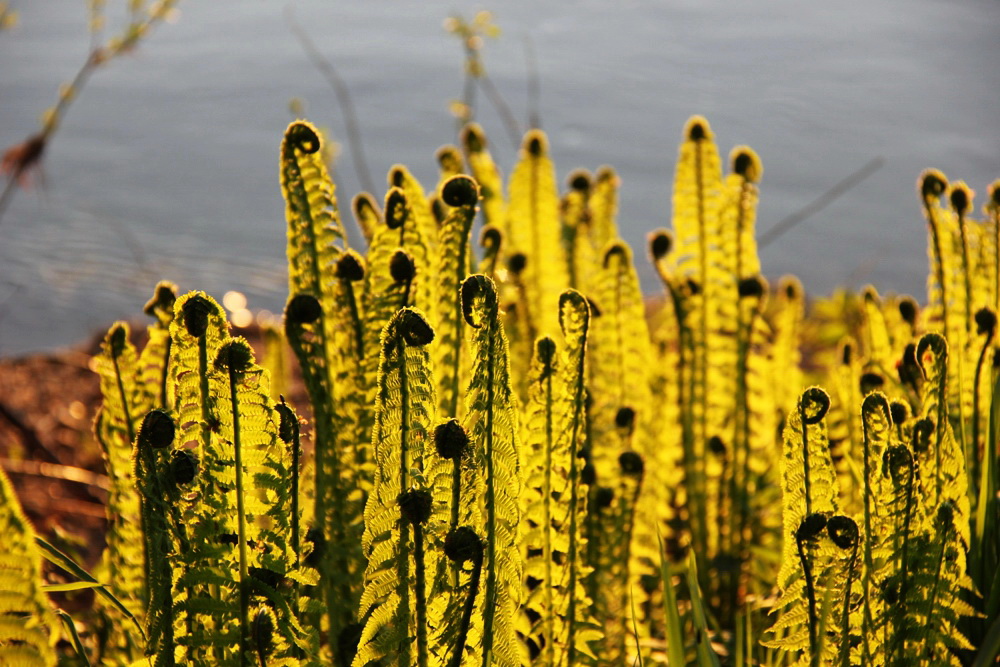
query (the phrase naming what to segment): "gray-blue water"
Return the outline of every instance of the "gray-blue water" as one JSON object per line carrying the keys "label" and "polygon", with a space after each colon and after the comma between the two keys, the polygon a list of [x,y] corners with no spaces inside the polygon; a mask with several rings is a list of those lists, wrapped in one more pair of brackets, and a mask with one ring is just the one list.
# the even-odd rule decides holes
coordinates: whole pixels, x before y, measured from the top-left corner
{"label": "gray-blue water", "polygon": [[[798,274],[812,294],[872,282],[882,290],[924,294],[927,237],[913,187],[920,170],[933,165],[978,190],[977,211],[987,184],[1000,176],[1000,3],[996,0],[841,0],[837,2],[597,1],[534,2],[507,0],[490,6],[503,35],[485,44],[486,69],[523,124],[527,115],[525,37],[533,41],[541,80],[541,125],[548,130],[561,181],[572,168],[615,165],[622,178],[620,225],[626,240],[641,247],[646,231],[669,222],[670,185],[682,124],[695,112],[709,117],[724,154],[736,143],[754,146],[765,164],[758,229],[765,230],[874,157],[883,155],[887,164],[863,183],[762,251],[766,275]],[[0,354],[9,355],[70,344],[118,318],[138,316],[158,277],[220,296],[229,289],[246,292],[252,308],[281,309],[286,293],[283,206],[277,180],[277,152],[291,97],[306,99],[308,117],[343,139],[344,125],[332,92],[307,60],[282,17],[284,3],[261,0],[188,0],[176,25],[163,25],[135,52],[97,72],[72,109],[45,158],[44,189],[19,193],[0,225]],[[483,6],[459,0],[370,1],[301,0],[295,12],[346,81],[358,109],[369,162],[380,187],[391,164],[405,162],[426,185],[435,182],[434,150],[456,138],[448,103],[462,94],[461,44],[443,30],[441,21],[456,10],[468,17]],[[16,30],[0,33],[0,148],[15,144],[37,129],[37,117],[85,58],[88,44],[84,0],[13,0],[22,18]],[[479,110],[499,162],[508,171],[516,155],[495,113],[485,103]],[[346,151],[337,165],[338,192],[345,203],[360,187]],[[645,285],[655,290],[649,269],[641,262]]]}

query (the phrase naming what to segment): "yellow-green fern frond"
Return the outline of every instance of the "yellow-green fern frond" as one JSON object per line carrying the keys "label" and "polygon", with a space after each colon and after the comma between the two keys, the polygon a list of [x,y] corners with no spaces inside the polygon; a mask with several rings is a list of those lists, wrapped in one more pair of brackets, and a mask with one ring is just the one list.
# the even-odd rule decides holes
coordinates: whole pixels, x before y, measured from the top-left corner
{"label": "yellow-green fern frond", "polygon": [[615,170],[609,166],[602,166],[596,171],[587,204],[591,214],[590,227],[590,237],[592,246],[599,250],[619,237],[616,220],[618,211],[618,199],[620,184],[620,179]]}
{"label": "yellow-green fern frond", "polygon": [[365,509],[365,529],[361,545],[368,560],[359,615],[364,625],[353,665],[366,665],[375,659],[387,665],[426,664],[426,611],[423,551],[420,535],[435,502],[424,474],[424,458],[435,409],[434,387],[429,368],[429,356],[424,348],[434,339],[434,332],[418,309],[404,308],[397,312],[386,326],[382,336],[373,440],[376,467],[374,485]]}
{"label": "yellow-green fern frond", "polygon": [[0,532],[4,537],[4,547],[0,552],[0,663],[28,667],[55,667],[57,660],[55,644],[59,637],[57,619],[50,604],[42,590],[41,557],[35,545],[33,528],[25,516],[5,473],[0,469]]}
{"label": "yellow-green fern frond", "polygon": [[118,322],[112,326],[104,340],[101,353],[95,360],[96,369],[100,377],[103,404],[95,424],[96,436],[104,451],[107,472],[111,482],[111,491],[107,506],[109,525],[104,562],[107,572],[114,572],[113,589],[116,595],[123,600],[133,614],[141,618],[145,605],[146,592],[143,571],[142,537],[139,523],[140,515],[139,496],[136,490],[132,460],[132,446],[139,423],[144,415],[140,412],[138,383],[138,354],[129,339],[129,328],[126,322]]}
{"label": "yellow-green fern frond", "polygon": [[446,182],[442,189],[442,199],[451,208],[440,232],[441,257],[437,274],[438,290],[441,299],[438,332],[437,357],[435,365],[441,389],[439,396],[439,410],[444,416],[459,417],[461,391],[468,382],[463,382],[467,369],[467,363],[462,353],[464,339],[460,285],[471,269],[470,238],[471,227],[477,210],[479,190],[474,180],[465,176],[455,176]]}
{"label": "yellow-green fern frond", "polygon": [[562,250],[555,169],[548,153],[548,142],[545,134],[538,130],[534,130],[525,135],[517,163],[511,177],[508,216],[508,230],[509,254],[524,253],[526,264],[521,278],[525,286],[530,321],[534,324],[527,335],[531,341],[538,335],[553,335],[558,329],[558,295],[568,284],[568,273],[565,255]]}
{"label": "yellow-green fern frond", "polygon": [[483,202],[484,224],[497,226],[504,235],[508,234],[506,207],[503,192],[503,184],[500,173],[489,151],[486,137],[481,126],[474,123],[466,126],[462,131],[460,142],[472,176],[479,185]]}
{"label": "yellow-green fern frond", "polygon": [[167,281],[162,281],[156,285],[153,297],[144,305],[144,312],[156,321],[147,327],[148,340],[138,359],[138,374],[139,396],[137,402],[137,408],[142,415],[154,408],[170,409],[172,398],[169,392],[170,326],[174,314],[174,307],[177,297],[177,286]]}
{"label": "yellow-green fern frond", "polygon": [[737,281],[761,273],[755,237],[756,212],[759,195],[757,186],[762,176],[763,170],[759,157],[749,146],[736,146],[729,155],[730,173],[726,176],[723,187],[720,222],[723,242],[726,248],[726,255],[730,263],[728,269]]}
{"label": "yellow-green fern frond", "polygon": [[374,236],[376,230],[383,222],[383,214],[374,196],[365,192],[356,195],[352,200],[352,212],[364,239],[366,244],[370,245]]}
{"label": "yellow-green fern frond", "polygon": [[471,345],[475,361],[467,395],[466,422],[477,467],[485,473],[485,493],[482,499],[485,521],[483,653],[485,664],[513,666],[521,663],[515,629],[515,617],[520,601],[522,573],[519,530],[520,518],[521,468],[516,398],[511,385],[507,342],[499,316],[496,287],[488,277],[478,274],[465,279],[462,286],[462,301],[465,320],[473,330]]}

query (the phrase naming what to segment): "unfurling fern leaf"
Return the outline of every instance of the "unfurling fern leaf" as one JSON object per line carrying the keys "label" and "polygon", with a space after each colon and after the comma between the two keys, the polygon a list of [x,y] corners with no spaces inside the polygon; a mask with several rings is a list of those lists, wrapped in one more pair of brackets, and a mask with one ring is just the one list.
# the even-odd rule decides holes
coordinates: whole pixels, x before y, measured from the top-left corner
{"label": "unfurling fern leaf", "polygon": [[467,395],[466,423],[477,468],[485,473],[485,492],[482,502],[484,506],[486,546],[484,558],[485,577],[483,635],[483,665],[516,666],[521,662],[515,630],[515,616],[520,600],[522,573],[519,538],[521,470],[516,399],[511,385],[507,342],[499,317],[496,287],[488,277],[477,274],[466,279],[462,286],[462,301],[465,320],[473,328],[472,351],[476,359]]}
{"label": "unfurling fern leaf", "polygon": [[55,667],[57,660],[54,648],[59,636],[57,629],[58,620],[42,589],[41,557],[35,545],[34,531],[24,514],[5,473],[0,469],[0,535],[3,535],[4,546],[0,553],[0,663],[7,665],[22,665],[26,667]]}
{"label": "unfurling fern leaf", "polygon": [[434,339],[434,332],[418,309],[405,308],[398,311],[386,326],[382,336],[373,438],[376,467],[374,484],[365,509],[365,526],[362,547],[368,560],[359,616],[364,624],[353,665],[364,666],[374,660],[386,665],[427,664],[426,638],[414,643],[426,629],[425,609],[420,609],[426,594],[424,577],[418,573],[424,570],[418,524],[424,524],[432,511],[432,498],[424,472],[426,452],[433,447],[429,435],[435,408],[434,388],[429,369],[429,356],[424,348]]}
{"label": "unfurling fern leaf", "polygon": [[576,291],[566,291],[560,299],[560,318],[566,338],[566,351],[562,353],[551,338],[542,338],[537,342],[530,387],[531,404],[526,433],[531,451],[524,489],[525,517],[529,527],[524,539],[529,557],[524,566],[530,593],[524,605],[537,620],[533,623],[530,638],[539,652],[538,662],[547,665],[574,665],[596,659],[590,643],[602,634],[588,613],[591,603],[582,584],[592,569],[583,564],[586,547],[583,531],[586,514],[587,485],[581,483],[581,452],[585,430],[584,384],[585,380],[584,355],[590,316],[587,300]]}

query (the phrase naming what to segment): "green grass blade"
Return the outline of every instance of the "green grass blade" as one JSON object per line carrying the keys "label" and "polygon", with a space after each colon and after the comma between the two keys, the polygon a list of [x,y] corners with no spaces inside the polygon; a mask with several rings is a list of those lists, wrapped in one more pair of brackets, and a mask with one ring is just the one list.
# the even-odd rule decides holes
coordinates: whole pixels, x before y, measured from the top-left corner
{"label": "green grass blade", "polygon": [[[86,667],[91,667],[91,663],[77,631],[75,624],[71,616],[66,612],[58,608],[56,612],[70,636],[74,649]],[[45,590],[51,590],[50,587]]]}
{"label": "green grass blade", "polygon": [[689,556],[687,579],[692,606],[692,611],[697,632],[697,651],[699,667],[720,667],[720,661],[710,643],[707,617],[698,582],[697,561],[694,551],[690,551]]}
{"label": "green grass blade", "polygon": [[673,575],[670,562],[665,552],[662,537],[657,530],[660,553],[660,571],[663,587],[664,613],[668,644],[668,652],[669,664],[674,667],[685,665],[684,648],[682,633],[682,622],[679,615],[676,593],[672,584]]}

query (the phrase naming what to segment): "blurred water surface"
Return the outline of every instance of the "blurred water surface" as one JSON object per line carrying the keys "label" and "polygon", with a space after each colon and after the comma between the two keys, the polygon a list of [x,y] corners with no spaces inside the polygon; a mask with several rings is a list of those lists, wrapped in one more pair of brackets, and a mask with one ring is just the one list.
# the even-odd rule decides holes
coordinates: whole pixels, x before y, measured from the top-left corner
{"label": "blurred water surface", "polygon": [[[810,3],[786,0],[752,3],[694,0],[630,2],[506,0],[491,7],[503,34],[484,48],[487,70],[523,124],[527,117],[525,40],[532,39],[541,78],[541,124],[549,134],[561,182],[572,168],[612,164],[622,176],[620,228],[634,248],[647,290],[656,289],[642,249],[646,231],[669,223],[670,185],[682,124],[695,112],[709,117],[724,155],[736,143],[754,146],[765,165],[758,229],[764,231],[876,156],[887,159],[882,170],[762,251],[763,268],[770,279],[795,272],[813,294],[871,282],[883,290],[925,294],[926,232],[913,187],[920,170],[931,165],[967,182],[982,195],[986,184],[1000,176],[999,69],[1000,1],[893,0]],[[252,307],[280,311],[286,295],[283,207],[277,177],[278,147],[293,97],[305,99],[307,116],[344,141],[344,124],[332,92],[306,58],[283,18],[284,2],[186,1],[177,24],[161,26],[138,50],[94,74],[47,153],[42,190],[19,193],[0,225],[0,354],[11,355],[71,344],[117,318],[135,318],[159,277],[220,296],[227,290],[244,291]],[[392,163],[405,162],[427,186],[435,181],[434,149],[456,139],[448,103],[462,94],[462,60],[460,43],[441,28],[443,19],[457,11],[470,18],[482,5],[453,0],[419,2],[299,0],[294,12],[347,83],[358,109],[369,163],[380,188]],[[83,0],[15,0],[21,25],[0,35],[0,147],[12,146],[37,129],[37,114],[53,103],[57,86],[71,77],[88,52]],[[478,110],[500,165],[509,172],[516,153],[493,110],[483,102]],[[335,173],[342,207],[360,187],[346,151]]]}

